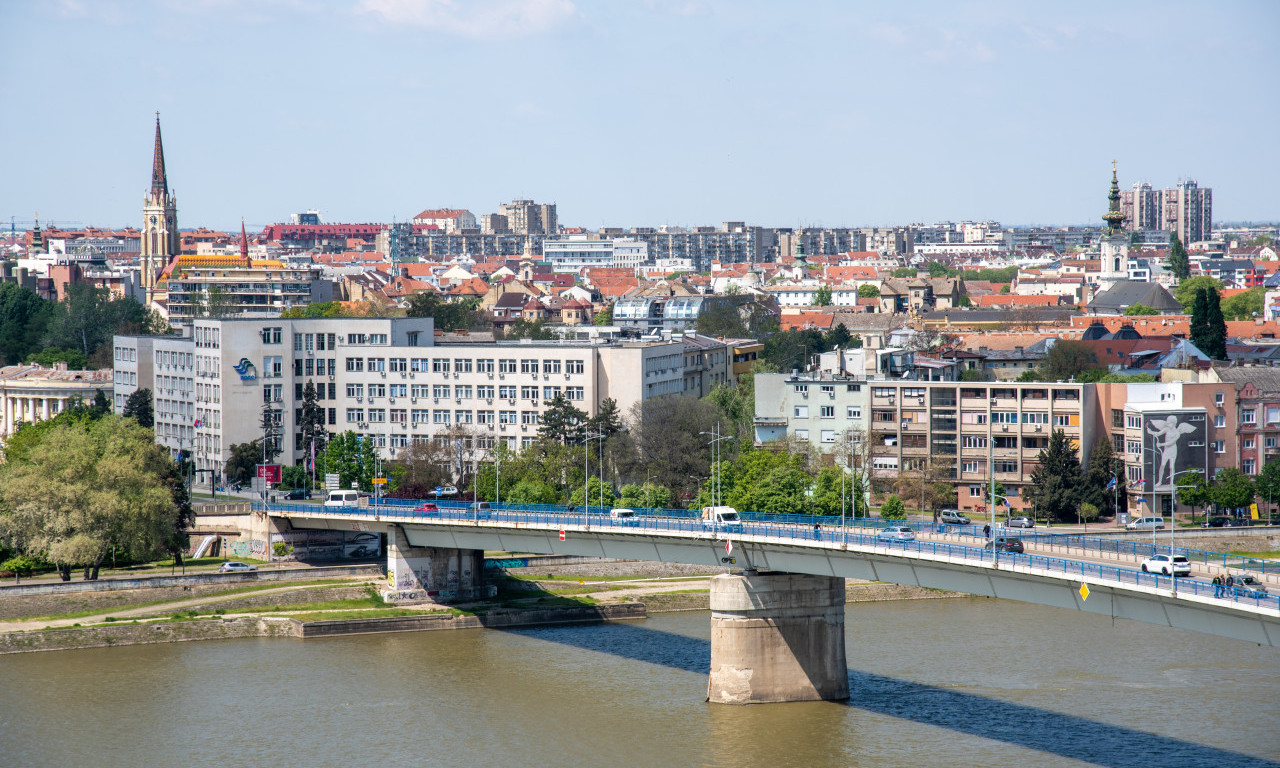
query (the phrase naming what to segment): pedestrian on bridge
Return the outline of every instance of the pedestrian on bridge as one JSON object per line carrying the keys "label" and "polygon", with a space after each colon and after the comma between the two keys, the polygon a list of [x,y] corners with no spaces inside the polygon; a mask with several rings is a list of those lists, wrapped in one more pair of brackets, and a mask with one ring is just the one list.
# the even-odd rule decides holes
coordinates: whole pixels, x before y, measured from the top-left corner
{"label": "pedestrian on bridge", "polygon": [[1216,575],[1212,580],[1214,587],[1214,597],[1219,599],[1222,595],[1223,587],[1223,580],[1221,575]]}
{"label": "pedestrian on bridge", "polygon": [[819,522],[815,521],[813,528],[814,530],[814,539],[819,541],[821,534],[821,527]]}
{"label": "pedestrian on bridge", "polygon": [[984,538],[990,539],[991,535],[991,529],[989,524],[984,524],[983,528]]}

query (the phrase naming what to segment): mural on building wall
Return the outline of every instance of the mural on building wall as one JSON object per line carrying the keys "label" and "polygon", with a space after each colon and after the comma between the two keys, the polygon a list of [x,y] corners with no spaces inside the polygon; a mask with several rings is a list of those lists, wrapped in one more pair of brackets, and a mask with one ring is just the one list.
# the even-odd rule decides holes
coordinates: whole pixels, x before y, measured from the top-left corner
{"label": "mural on building wall", "polygon": [[1171,493],[1177,481],[1192,474],[1192,469],[1207,472],[1208,453],[1206,416],[1203,412],[1193,411],[1146,412],[1143,427],[1143,491]]}

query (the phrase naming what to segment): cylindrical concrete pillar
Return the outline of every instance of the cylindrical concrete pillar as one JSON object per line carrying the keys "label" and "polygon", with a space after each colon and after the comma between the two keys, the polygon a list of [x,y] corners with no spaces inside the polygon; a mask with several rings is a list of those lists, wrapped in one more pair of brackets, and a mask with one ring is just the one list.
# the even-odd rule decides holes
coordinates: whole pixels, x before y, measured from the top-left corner
{"label": "cylindrical concrete pillar", "polygon": [[736,704],[847,699],[849,695],[844,633],[845,584],[842,578],[784,573],[738,575],[724,574],[711,579],[711,667],[707,696],[710,702]]}

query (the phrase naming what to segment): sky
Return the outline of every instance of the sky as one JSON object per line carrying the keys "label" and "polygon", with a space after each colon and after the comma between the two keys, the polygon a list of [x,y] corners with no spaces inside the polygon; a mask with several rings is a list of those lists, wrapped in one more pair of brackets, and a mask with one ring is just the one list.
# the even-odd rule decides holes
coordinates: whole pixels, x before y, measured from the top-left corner
{"label": "sky", "polygon": [[1274,47],[1280,28],[1280,2],[1107,1],[1037,2],[758,2],[738,0],[0,0],[1,216],[103,226],[141,225],[141,203],[149,185],[155,112],[161,115],[169,180],[178,200],[181,227],[258,228],[312,208],[332,222],[402,221],[429,207],[465,208],[480,216],[517,197],[557,203],[561,224],[575,226],[717,225],[728,220],[767,226],[868,226],[992,219],[1007,225],[1099,224],[1115,159],[1122,187],[1142,180],[1162,189],[1186,177],[1214,190],[1214,220],[1280,220],[1280,68]]}

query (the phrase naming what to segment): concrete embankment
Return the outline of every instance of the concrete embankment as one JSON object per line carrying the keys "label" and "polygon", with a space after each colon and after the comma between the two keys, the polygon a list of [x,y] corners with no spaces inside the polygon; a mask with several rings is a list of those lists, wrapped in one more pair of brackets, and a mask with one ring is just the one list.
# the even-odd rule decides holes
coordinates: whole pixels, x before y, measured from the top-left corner
{"label": "concrete embankment", "polygon": [[459,615],[436,613],[413,616],[306,622],[291,618],[243,617],[103,625],[0,633],[0,654],[252,637],[316,638],[330,636],[391,632],[524,627],[569,624],[583,624],[646,618],[645,607],[637,602],[627,604],[496,611],[480,615]]}
{"label": "concrete embankment", "polygon": [[[853,603],[898,600],[918,600],[969,597],[965,594],[904,585],[847,581],[845,590],[846,602]],[[650,614],[670,612],[710,610],[709,599],[709,590],[651,593],[639,598]]]}

